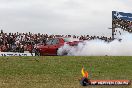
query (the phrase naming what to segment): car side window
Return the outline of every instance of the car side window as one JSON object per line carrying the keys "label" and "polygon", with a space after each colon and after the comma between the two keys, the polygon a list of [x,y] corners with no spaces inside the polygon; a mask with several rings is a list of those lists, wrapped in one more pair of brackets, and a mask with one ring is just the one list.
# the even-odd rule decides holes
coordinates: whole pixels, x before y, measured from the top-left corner
{"label": "car side window", "polygon": [[53,40],[51,39],[47,41],[46,44],[47,45],[51,45]]}
{"label": "car side window", "polygon": [[59,40],[58,39],[54,39],[52,42],[52,45],[58,44],[59,42]]}

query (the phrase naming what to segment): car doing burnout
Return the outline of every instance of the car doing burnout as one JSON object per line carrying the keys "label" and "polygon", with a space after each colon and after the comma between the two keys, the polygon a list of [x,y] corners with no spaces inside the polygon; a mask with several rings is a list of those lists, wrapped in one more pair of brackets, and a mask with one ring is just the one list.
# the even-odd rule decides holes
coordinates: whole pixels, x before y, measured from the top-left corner
{"label": "car doing burnout", "polygon": [[37,48],[38,51],[41,56],[50,55],[57,55],[57,50],[62,46],[64,46],[64,44],[67,44],[71,46],[75,46],[78,45],[79,41],[70,41],[70,39],[66,38],[51,38],[53,39],[49,39],[46,43],[47,44],[38,45]]}

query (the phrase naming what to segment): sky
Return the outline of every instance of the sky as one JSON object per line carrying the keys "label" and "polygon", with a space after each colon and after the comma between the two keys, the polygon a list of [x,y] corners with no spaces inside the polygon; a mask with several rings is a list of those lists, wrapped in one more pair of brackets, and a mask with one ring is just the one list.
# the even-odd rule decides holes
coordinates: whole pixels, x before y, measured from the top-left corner
{"label": "sky", "polygon": [[6,32],[30,32],[34,33],[61,34],[90,35],[94,35],[111,36],[111,30],[107,28],[111,27],[112,17],[112,13],[113,9],[115,11],[128,12],[132,13],[132,0],[0,0],[0,28],[4,30]]}

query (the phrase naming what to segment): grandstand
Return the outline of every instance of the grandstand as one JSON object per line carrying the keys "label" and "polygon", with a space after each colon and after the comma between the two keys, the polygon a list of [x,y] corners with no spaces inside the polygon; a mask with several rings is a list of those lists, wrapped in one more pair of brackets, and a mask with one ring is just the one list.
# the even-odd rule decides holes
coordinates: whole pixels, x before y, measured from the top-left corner
{"label": "grandstand", "polygon": [[[117,35],[115,34],[116,30],[116,28],[119,28],[123,30],[124,31],[128,31],[126,32],[132,33],[132,13],[127,13],[115,11],[112,11],[112,39],[116,38],[113,36]],[[120,34],[121,34],[121,33],[120,32]]]}

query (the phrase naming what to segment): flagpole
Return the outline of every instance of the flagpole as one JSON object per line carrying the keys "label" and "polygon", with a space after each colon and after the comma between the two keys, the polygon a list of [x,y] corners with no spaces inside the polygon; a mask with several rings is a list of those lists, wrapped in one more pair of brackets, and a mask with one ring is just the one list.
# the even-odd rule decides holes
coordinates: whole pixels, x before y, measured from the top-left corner
{"label": "flagpole", "polygon": [[114,40],[114,31],[115,29],[112,25],[112,40]]}
{"label": "flagpole", "polygon": [[113,23],[114,17],[113,16],[114,12],[112,10],[112,40],[114,40],[114,33],[116,24]]}

